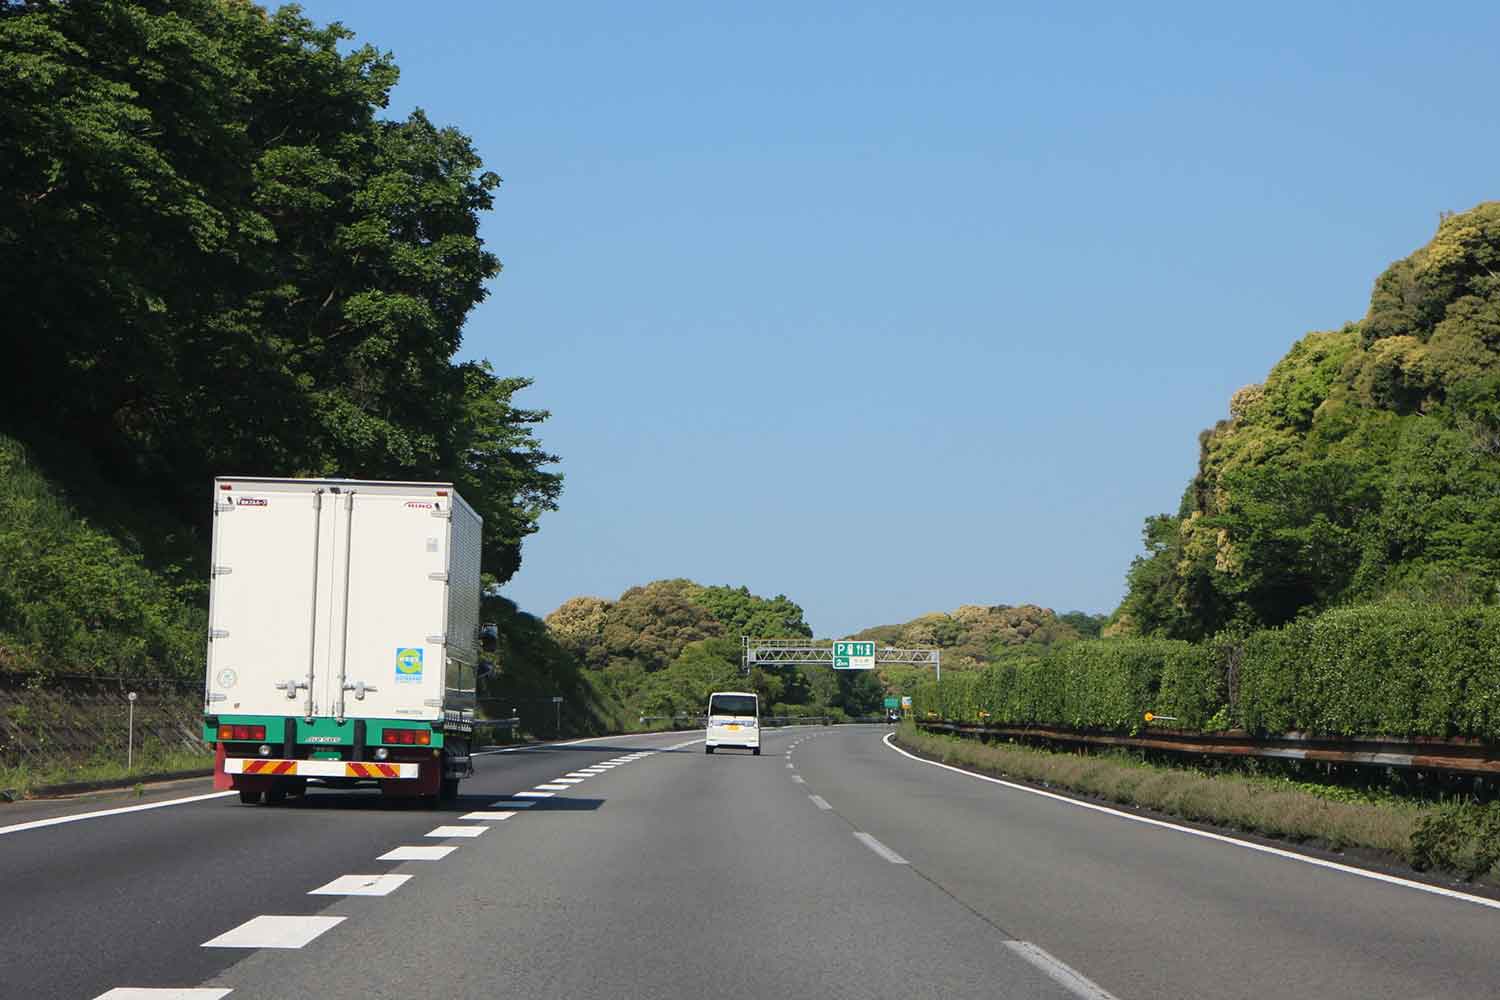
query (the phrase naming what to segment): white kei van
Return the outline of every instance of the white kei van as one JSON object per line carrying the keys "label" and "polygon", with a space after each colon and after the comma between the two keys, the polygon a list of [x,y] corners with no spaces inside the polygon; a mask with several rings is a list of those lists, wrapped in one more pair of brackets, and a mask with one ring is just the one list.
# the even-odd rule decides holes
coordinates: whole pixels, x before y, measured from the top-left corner
{"label": "white kei van", "polygon": [[760,755],[760,732],[757,694],[741,692],[715,692],[710,695],[707,719],[705,753],[712,754],[719,747],[733,746],[748,749],[755,755]]}

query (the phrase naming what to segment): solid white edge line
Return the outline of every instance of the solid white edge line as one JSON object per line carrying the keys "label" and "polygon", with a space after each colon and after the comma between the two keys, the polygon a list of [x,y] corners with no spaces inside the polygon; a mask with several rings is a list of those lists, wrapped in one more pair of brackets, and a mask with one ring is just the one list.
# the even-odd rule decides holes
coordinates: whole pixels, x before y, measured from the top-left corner
{"label": "solid white edge line", "polygon": [[904,865],[910,862],[885,845],[872,835],[864,832],[854,831],[853,835],[872,851],[890,863]]}
{"label": "solid white edge line", "polygon": [[1013,782],[980,774],[950,765],[928,760],[908,752],[892,743],[894,734],[889,734],[881,741],[889,748],[915,761],[1016,790],[1123,819],[1241,848],[1354,876],[1466,902],[1500,911],[1500,901],[1383,873],[1363,869],[1233,837],[1133,814],[1109,807],[1087,802]]}
{"label": "solid white edge line", "polygon": [[794,783],[805,784],[805,778],[799,775],[794,775],[790,777]]}
{"label": "solid white edge line", "polygon": [[814,794],[808,796],[815,806],[821,810],[831,810],[831,805],[824,799],[820,796]]}
{"label": "solid white edge line", "polygon": [[1011,940],[1004,942],[1007,948],[1073,994],[1088,1000],[1118,1000],[1113,995],[1040,947],[1030,942]]}
{"label": "solid white edge line", "polygon": [[151,803],[83,813],[25,822],[0,828],[0,835],[64,824],[78,821],[131,813],[209,800],[237,794],[234,790],[209,793]]}

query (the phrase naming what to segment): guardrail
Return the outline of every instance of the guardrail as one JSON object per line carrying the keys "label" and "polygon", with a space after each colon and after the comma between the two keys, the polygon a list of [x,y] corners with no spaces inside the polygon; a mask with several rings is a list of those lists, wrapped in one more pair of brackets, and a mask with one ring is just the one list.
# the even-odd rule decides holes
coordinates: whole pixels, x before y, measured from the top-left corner
{"label": "guardrail", "polygon": [[1291,732],[1274,737],[1258,737],[1243,731],[1212,733],[1157,729],[1132,734],[1087,732],[1040,726],[1005,726],[934,719],[915,720],[919,728],[984,740],[1001,739],[1080,746],[1118,747],[1211,757],[1276,759],[1371,767],[1387,767],[1488,777],[1500,776],[1500,746],[1464,739],[1445,740],[1430,738],[1344,738]]}

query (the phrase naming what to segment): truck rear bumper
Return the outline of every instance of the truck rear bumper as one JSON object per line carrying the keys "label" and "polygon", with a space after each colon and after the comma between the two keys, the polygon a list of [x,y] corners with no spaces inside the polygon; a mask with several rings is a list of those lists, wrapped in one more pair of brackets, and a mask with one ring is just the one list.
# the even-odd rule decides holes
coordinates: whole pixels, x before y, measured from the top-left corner
{"label": "truck rear bumper", "polygon": [[419,778],[421,765],[417,763],[377,762],[355,762],[320,760],[296,760],[265,758],[225,758],[224,773],[232,775],[257,775],[269,777],[300,777],[402,780]]}

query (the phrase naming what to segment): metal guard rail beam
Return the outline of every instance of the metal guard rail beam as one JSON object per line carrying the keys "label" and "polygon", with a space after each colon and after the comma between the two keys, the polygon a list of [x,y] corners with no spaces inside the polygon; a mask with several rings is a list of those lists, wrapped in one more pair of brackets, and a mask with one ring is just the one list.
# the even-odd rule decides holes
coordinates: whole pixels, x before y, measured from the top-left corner
{"label": "metal guard rail beam", "polygon": [[1208,734],[1181,730],[1152,730],[1140,734],[1100,733],[1036,726],[1002,726],[932,719],[915,721],[920,728],[964,736],[1038,740],[1061,743],[1157,750],[1205,756],[1254,757],[1440,771],[1481,776],[1500,775],[1500,746],[1469,740],[1444,740],[1433,738],[1344,738],[1298,733],[1262,738],[1240,731]]}

